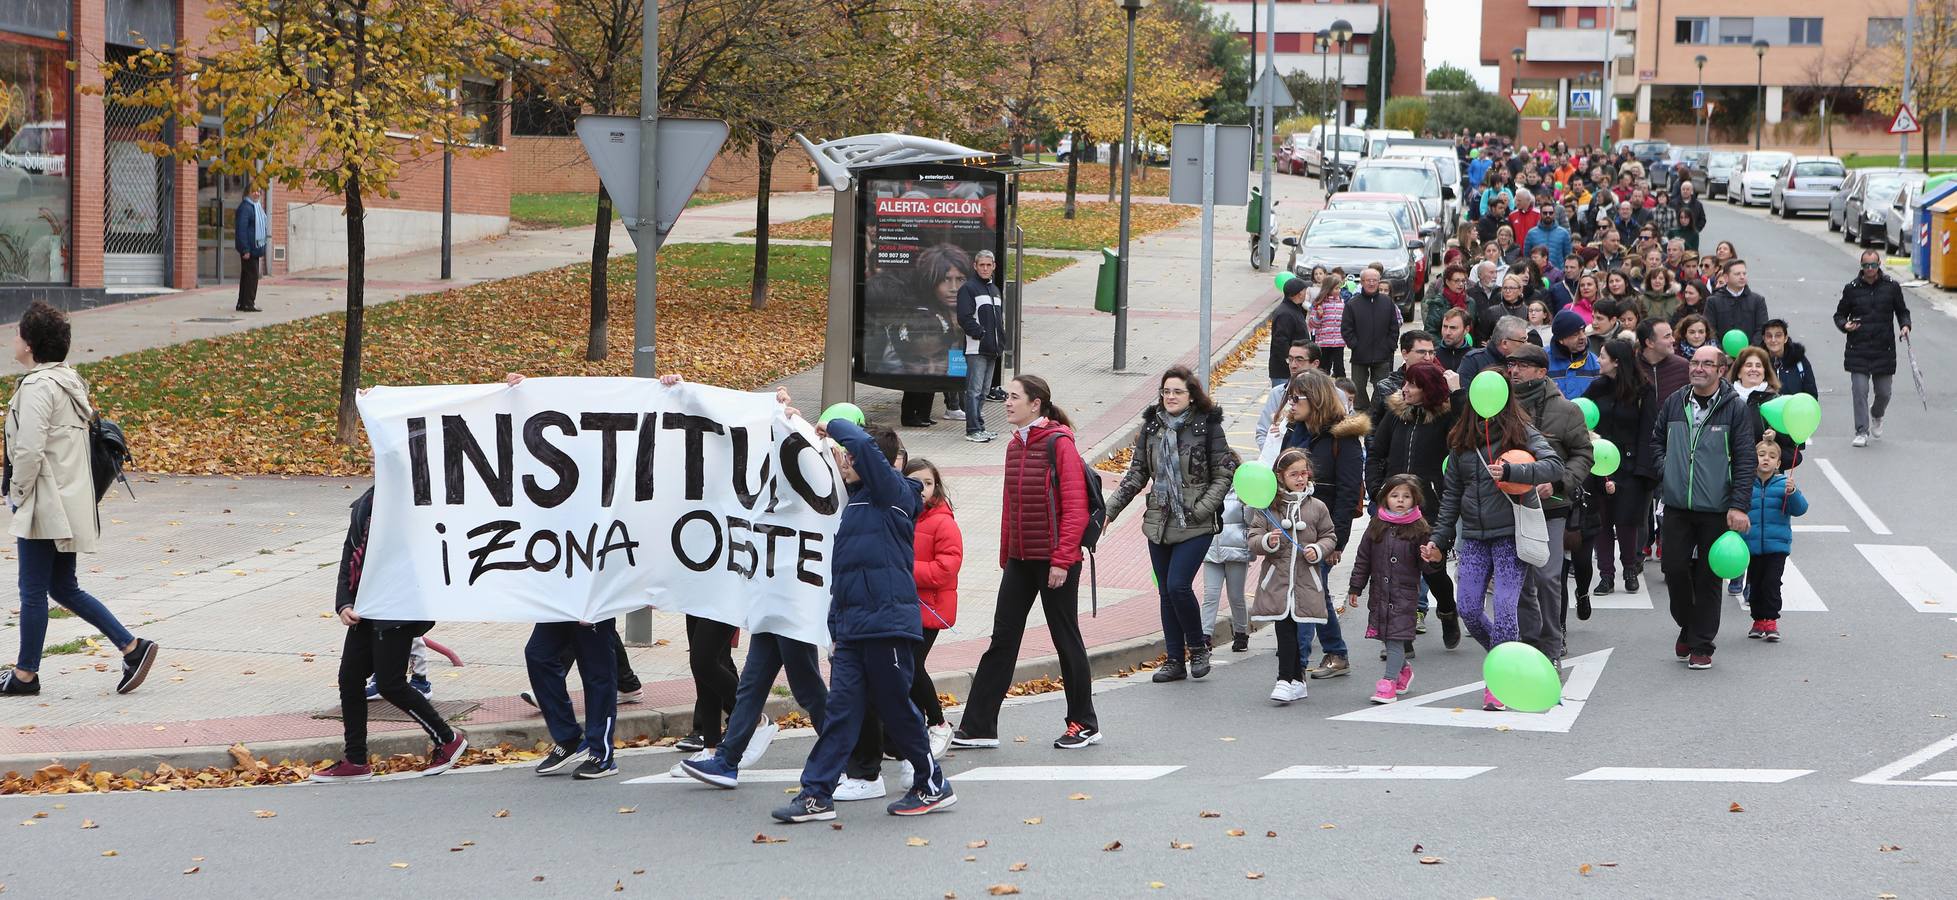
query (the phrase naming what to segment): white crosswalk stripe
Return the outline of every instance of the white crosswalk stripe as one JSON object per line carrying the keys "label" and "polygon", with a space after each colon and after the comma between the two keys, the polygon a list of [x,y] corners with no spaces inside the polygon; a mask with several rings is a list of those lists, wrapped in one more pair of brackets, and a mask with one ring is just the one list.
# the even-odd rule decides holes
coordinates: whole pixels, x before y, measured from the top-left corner
{"label": "white crosswalk stripe", "polygon": [[1286,768],[1264,776],[1259,780],[1463,780],[1494,770],[1494,766],[1427,766],[1355,765],[1347,766],[1325,765],[1300,765]]}
{"label": "white crosswalk stripe", "polygon": [[1856,548],[1903,599],[1919,612],[1939,613],[1957,610],[1957,573],[1932,550],[1921,546],[1856,544]]}
{"label": "white crosswalk stripe", "polygon": [[1046,766],[984,766],[948,775],[962,782],[969,781],[1144,781],[1161,778],[1185,767],[1178,765],[1083,765],[1077,766],[1050,765]]}
{"label": "white crosswalk stripe", "polygon": [[1609,767],[1600,767],[1569,777],[1569,781],[1693,782],[1704,783],[1754,783],[1777,784],[1810,774],[1815,770],[1797,769],[1730,768]]}

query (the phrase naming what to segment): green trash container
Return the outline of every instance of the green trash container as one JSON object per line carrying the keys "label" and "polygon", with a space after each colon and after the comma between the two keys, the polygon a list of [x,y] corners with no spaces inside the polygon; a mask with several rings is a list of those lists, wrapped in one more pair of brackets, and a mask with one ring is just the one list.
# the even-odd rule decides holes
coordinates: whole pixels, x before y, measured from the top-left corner
{"label": "green trash container", "polygon": [[1098,273],[1097,287],[1094,306],[1097,311],[1108,313],[1115,312],[1119,264],[1119,255],[1114,249],[1104,248]]}
{"label": "green trash container", "polygon": [[1263,200],[1260,187],[1253,186],[1250,191],[1249,201],[1247,205],[1246,231],[1250,234],[1257,234],[1261,233],[1262,217],[1262,206]]}

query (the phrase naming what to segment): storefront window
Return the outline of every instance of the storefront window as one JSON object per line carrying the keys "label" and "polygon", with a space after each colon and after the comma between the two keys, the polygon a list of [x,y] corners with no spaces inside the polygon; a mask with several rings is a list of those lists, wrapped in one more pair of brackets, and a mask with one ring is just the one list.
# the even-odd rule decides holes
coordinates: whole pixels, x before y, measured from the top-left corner
{"label": "storefront window", "polygon": [[0,284],[66,284],[70,282],[69,75],[66,69],[67,49],[62,42],[0,32]]}

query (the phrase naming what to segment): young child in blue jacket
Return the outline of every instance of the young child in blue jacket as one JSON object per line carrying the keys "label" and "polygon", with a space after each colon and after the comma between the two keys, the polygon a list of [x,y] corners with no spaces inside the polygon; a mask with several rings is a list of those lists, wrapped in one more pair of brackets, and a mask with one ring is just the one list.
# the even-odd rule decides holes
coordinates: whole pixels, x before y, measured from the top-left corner
{"label": "young child in blue jacket", "polygon": [[1745,536],[1751,555],[1747,576],[1753,622],[1748,637],[1773,642],[1781,640],[1778,625],[1782,604],[1781,581],[1791,549],[1793,517],[1805,515],[1809,503],[1787,474],[1779,472],[1781,449],[1772,430],[1766,430],[1756,448],[1756,472],[1748,515],[1753,526]]}
{"label": "young child in blue jacket", "polygon": [[818,430],[838,446],[836,458],[848,487],[848,501],[835,540],[831,571],[831,601],[828,623],[834,645],[824,725],[803,769],[800,792],[789,804],[771,813],[776,820],[792,823],[836,819],[833,794],[858,737],[866,703],[874,705],[890,745],[910,764],[916,779],[904,797],[886,807],[890,815],[921,815],[950,807],[957,799],[931,754],[925,720],[910,699],[915,644],[923,640],[919,598],[914,579],[914,526],[922,510],[921,483],[900,473],[894,464],[901,448],[895,433],[884,427],[862,428],[840,417],[818,425]]}

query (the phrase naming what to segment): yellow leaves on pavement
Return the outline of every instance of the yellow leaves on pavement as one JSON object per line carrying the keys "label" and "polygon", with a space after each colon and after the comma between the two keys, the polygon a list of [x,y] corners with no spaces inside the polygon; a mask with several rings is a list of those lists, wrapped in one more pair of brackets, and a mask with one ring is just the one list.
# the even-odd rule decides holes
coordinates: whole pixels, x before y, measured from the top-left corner
{"label": "yellow leaves on pavement", "polygon": [[930,845],[930,841],[922,837],[914,836],[906,838],[906,845],[910,847],[922,847]]}
{"label": "yellow leaves on pavement", "polygon": [[756,833],[751,842],[755,844],[768,844],[783,843],[787,842],[787,838],[774,837],[761,833]]}
{"label": "yellow leaves on pavement", "polygon": [[1023,824],[1031,826],[1036,826],[1042,824],[1043,820],[1043,817],[1035,816],[1023,820]]}

